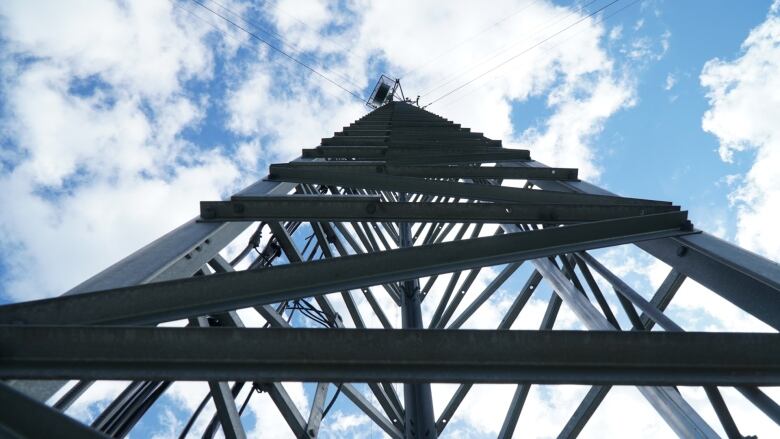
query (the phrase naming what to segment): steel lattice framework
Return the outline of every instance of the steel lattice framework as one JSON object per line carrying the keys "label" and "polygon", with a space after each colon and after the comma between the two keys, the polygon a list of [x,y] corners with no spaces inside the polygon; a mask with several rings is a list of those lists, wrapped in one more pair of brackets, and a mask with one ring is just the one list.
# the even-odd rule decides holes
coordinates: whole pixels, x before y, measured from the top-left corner
{"label": "steel lattice framework", "polygon": [[[59,297],[0,306],[0,379],[0,433],[22,437],[86,437],[124,437],[174,381],[208,381],[210,391],[187,427],[210,399],[217,411],[203,436],[212,437],[221,426],[227,438],[245,437],[236,396],[247,385],[268,393],[296,437],[317,437],[331,382],[391,438],[434,438],[443,432],[474,383],[513,383],[517,386],[499,436],[512,437],[531,384],[586,384],[592,386],[570,419],[562,422],[560,438],[576,437],[613,385],[633,385],[681,438],[719,436],[676,390],[676,385],[702,386],[729,437],[741,437],[717,386],[733,386],[767,416],[780,424],[780,407],[758,387],[780,385],[780,337],[777,333],[689,333],[663,313],[686,278],[691,278],[772,327],[780,330],[780,270],[777,264],[695,229],[679,206],[667,202],[618,196],[577,179],[577,169],[550,168],[532,160],[528,151],[503,148],[501,143],[409,104],[394,101],[370,113],[292,162],[271,165],[269,175],[223,202],[201,202],[201,216],[176,229]],[[649,301],[596,259],[589,250],[631,243],[673,268]],[[97,380],[132,380],[88,428],[61,413]],[[524,264],[531,272],[493,331],[460,329]],[[510,330],[525,304],[545,284],[553,290],[538,331]],[[299,413],[280,381],[316,382],[310,413]],[[431,382],[461,383],[442,413],[433,413]],[[552,330],[562,302],[572,310],[587,331]],[[245,249],[230,262],[219,253],[249,227],[257,228]],[[260,328],[246,328],[236,310],[251,307],[268,323]],[[474,282],[487,266],[499,266],[482,291],[473,291]],[[606,298],[614,292],[626,318],[617,319]],[[383,302],[399,308],[402,322],[394,325]],[[421,301],[438,299],[433,312],[423,315]],[[375,404],[352,383],[367,383]],[[156,325],[187,318],[186,328]],[[368,330],[369,319],[382,327]],[[52,406],[42,403],[58,393]],[[404,383],[401,395],[392,383]],[[519,180],[524,188],[504,184]]]}

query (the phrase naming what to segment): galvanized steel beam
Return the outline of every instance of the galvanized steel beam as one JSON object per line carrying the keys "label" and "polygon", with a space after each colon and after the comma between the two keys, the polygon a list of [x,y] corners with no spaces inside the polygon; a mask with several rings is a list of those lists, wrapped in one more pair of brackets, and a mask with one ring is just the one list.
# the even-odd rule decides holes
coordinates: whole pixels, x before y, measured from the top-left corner
{"label": "galvanized steel beam", "polygon": [[367,381],[537,383],[667,385],[780,385],[780,335],[756,333],[628,332],[608,331],[362,330],[335,331],[315,329],[93,327],[0,325],[0,349],[5,353],[0,360],[0,378],[56,379],[66,378],[103,379],[238,381],[300,381],[363,382]]}
{"label": "galvanized steel beam", "polygon": [[201,217],[203,221],[297,221],[379,222],[383,221],[406,222],[431,222],[436,221],[482,223],[540,223],[563,224],[611,219],[675,211],[680,209],[676,206],[654,205],[595,205],[573,204],[559,205],[551,204],[478,203],[392,202],[381,202],[379,197],[342,195],[330,196],[297,195],[280,197],[236,198],[232,201],[201,201]]}
{"label": "galvanized steel beam", "polygon": [[271,303],[451,271],[541,257],[664,236],[672,236],[687,233],[679,227],[684,214],[677,212],[539,230],[531,233],[517,233],[366,254],[231,273],[225,273],[84,294],[0,306],[0,323],[79,324],[146,324]]}

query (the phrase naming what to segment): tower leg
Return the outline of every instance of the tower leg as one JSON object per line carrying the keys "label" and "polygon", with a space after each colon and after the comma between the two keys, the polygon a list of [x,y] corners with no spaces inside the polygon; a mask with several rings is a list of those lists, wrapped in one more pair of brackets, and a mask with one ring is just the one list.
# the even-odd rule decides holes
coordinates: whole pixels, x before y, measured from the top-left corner
{"label": "tower leg", "polygon": [[[431,388],[429,383],[404,383],[405,423],[405,438],[428,439],[437,437],[433,412]],[[416,278],[402,282],[402,328],[407,329],[424,329],[422,318],[419,279]],[[410,225],[408,222],[401,222],[400,227],[401,248],[412,246]],[[406,194],[401,193],[401,201],[406,201]]]}

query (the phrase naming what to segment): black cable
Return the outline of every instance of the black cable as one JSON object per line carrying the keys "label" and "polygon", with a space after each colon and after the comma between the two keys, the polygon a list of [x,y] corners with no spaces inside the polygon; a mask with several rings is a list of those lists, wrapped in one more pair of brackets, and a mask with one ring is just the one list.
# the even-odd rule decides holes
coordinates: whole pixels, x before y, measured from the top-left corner
{"label": "black cable", "polygon": [[295,312],[297,308],[292,308],[289,315],[287,319],[287,323],[289,324],[291,322]]}
{"label": "black cable", "polygon": [[492,23],[486,27],[464,39],[454,45],[434,56],[430,58],[424,63],[404,72],[400,77],[405,78],[411,76],[411,74],[429,65],[475,38],[495,28],[500,24],[519,14],[534,4],[539,2],[541,0],[531,0],[523,6],[523,7],[498,21]]}
{"label": "black cable", "polygon": [[325,417],[331,408],[334,404],[341,391],[342,387],[341,383],[337,386],[337,390],[332,398],[329,403],[323,411],[321,418],[325,418]]}
{"label": "black cable", "polygon": [[255,392],[254,390],[254,386],[250,388],[249,392],[238,413],[240,418],[248,404],[251,397]]}
{"label": "black cable", "polygon": [[[618,9],[613,11],[609,14],[602,16],[595,20],[593,24],[602,23],[618,14],[636,4],[642,0],[635,0],[630,3]],[[460,101],[466,96],[470,95],[474,90],[468,94],[464,95],[460,98],[453,101],[448,102],[445,106],[439,108],[447,108]],[[564,40],[558,42],[550,47],[555,47],[570,40],[575,37],[579,33],[575,33],[575,34]],[[484,86],[486,84],[482,84],[480,87]]]}
{"label": "black cable", "polygon": [[316,313],[312,312],[312,311],[305,308],[298,308],[302,314],[306,316],[310,319],[324,326],[325,327],[330,327],[330,325],[328,321]]}
{"label": "black cable", "polygon": [[538,42],[506,60],[446,93],[442,95],[425,105],[423,109],[454,93],[490,73],[512,61],[522,55],[537,47],[555,37],[577,25],[587,19],[592,17],[620,0],[612,0],[611,2],[599,8],[578,20]]}
{"label": "black cable", "polygon": [[288,307],[288,309],[297,310],[301,312],[304,316],[326,328],[331,328],[335,327],[335,323],[331,321],[325,313],[311,304],[311,303],[304,299],[298,299],[292,302],[294,303]]}
{"label": "black cable", "polygon": [[[268,35],[275,37],[281,43],[289,48],[294,52],[301,53],[302,51],[299,47],[285,40],[283,36],[252,20],[244,18],[241,14],[236,12],[225,5],[215,0],[208,0],[212,3],[236,17],[243,22]],[[347,76],[324,67],[326,71],[342,78],[342,79],[359,88],[361,87],[353,81]],[[355,55],[350,50],[339,45],[338,47],[351,55]],[[296,18],[291,16],[306,27],[310,27],[306,23]]]}
{"label": "black cable", "polygon": [[313,233],[306,238],[305,239],[306,243],[302,251],[300,252],[302,255],[305,254],[309,246],[310,245],[315,234]]}
{"label": "black cable", "polygon": [[215,11],[202,3],[198,0],[192,0],[193,2],[242,31],[253,38],[263,43],[273,50],[281,54],[296,63],[305,68],[346,92],[363,103],[364,99],[335,81],[331,79],[305,63],[290,55],[283,50],[277,47],[266,40],[245,28],[216,11]]}
{"label": "black cable", "polygon": [[205,407],[208,402],[211,398],[211,394],[210,392],[205,395],[202,401],[190,417],[187,423],[182,431],[178,437],[180,439],[184,439],[187,435],[192,427],[197,418]]}
{"label": "black cable", "polygon": [[[472,66],[454,75],[449,77],[440,84],[421,93],[420,96],[424,97],[463,76],[469,72],[494,59],[523,42],[525,40],[520,40],[499,49],[486,58],[483,58]],[[565,14],[562,14],[555,19],[545,22],[543,26],[534,28],[530,33],[540,33],[561,21],[568,19],[570,16],[575,15],[587,10],[586,8],[600,0],[591,0],[576,9]]]}

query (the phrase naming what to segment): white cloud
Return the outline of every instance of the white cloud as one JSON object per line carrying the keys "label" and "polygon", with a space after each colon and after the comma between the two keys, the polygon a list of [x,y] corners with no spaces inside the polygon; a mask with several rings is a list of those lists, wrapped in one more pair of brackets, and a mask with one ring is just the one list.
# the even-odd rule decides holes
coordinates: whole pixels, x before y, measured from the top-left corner
{"label": "white cloud", "polygon": [[[720,142],[719,154],[723,161],[730,163],[736,160],[754,160],[737,189],[731,192],[729,199],[737,211],[737,225],[736,240],[739,245],[775,260],[780,259],[780,233],[772,220],[780,213],[780,177],[775,165],[780,162],[780,129],[775,116],[780,110],[780,21],[775,4],[764,22],[752,30],[742,45],[742,52],[739,57],[733,60],[712,59],[705,64],[700,77],[701,83],[707,90],[710,107],[703,117],[702,126],[704,130],[716,136]],[[750,155],[739,154],[750,150]]]}
{"label": "white cloud", "polygon": [[[484,25],[516,12],[518,7],[513,1],[501,1],[487,8],[471,2],[449,2],[441,4],[414,4],[415,13],[386,27],[387,17],[405,8],[405,4],[355,3],[347,14],[355,14],[354,20],[342,22],[344,13],[319,3],[310,4],[305,8],[318,19],[307,27],[274,10],[275,16],[282,30],[291,32],[289,40],[306,48],[327,53],[349,41],[350,53],[342,56],[321,58],[314,65],[331,69],[335,75],[346,74],[357,84],[368,84],[376,79],[368,74],[379,56],[387,63],[390,75],[403,73],[402,84],[408,96],[424,93],[420,101],[424,104],[476,75],[522,51],[581,17],[571,10],[542,2],[524,5],[523,12],[499,24],[500,32],[484,32]],[[562,166],[579,166],[584,178],[597,178],[599,173],[591,141],[600,131],[606,118],[633,102],[633,84],[615,70],[601,43],[607,31],[599,24],[588,18],[574,29],[531,51],[459,93],[432,106],[430,110],[518,147],[533,145],[535,157]],[[273,137],[267,149],[283,160],[358,116],[362,110],[346,94],[318,78],[288,67],[261,59],[248,68],[244,79],[236,82],[228,101],[231,117],[230,128],[242,135],[260,133]],[[533,96],[547,96],[552,115],[548,120],[530,128],[512,126],[510,115],[513,103],[521,103]],[[325,39],[321,34],[329,24],[338,24],[338,31],[329,31]],[[295,78],[282,86],[280,77]],[[448,77],[452,81],[437,89]],[[415,44],[408,44],[409,38],[414,38]],[[439,59],[426,64],[427,59]]]}
{"label": "white cloud", "polygon": [[[334,131],[340,131],[343,126],[360,117],[363,111],[362,106],[348,98],[344,98],[344,92],[328,84],[323,86],[318,77],[303,77],[300,83],[287,83],[287,75],[301,75],[302,73],[289,67],[259,61],[247,70],[245,81],[238,82],[230,91],[226,102],[231,115],[229,122],[230,129],[243,136],[268,136],[269,139],[264,150],[269,160],[288,161],[299,155],[302,148],[309,148],[318,145],[322,137],[330,137]],[[280,75],[280,70],[286,73]]]}
{"label": "white cloud", "polygon": [[360,414],[346,414],[340,411],[336,411],[333,415],[333,419],[328,421],[328,430],[343,434],[358,427],[365,425],[372,422],[366,415]]}
{"label": "white cloud", "polygon": [[661,37],[661,49],[662,49],[660,54],[659,57],[663,57],[666,54],[670,47],[671,33],[669,30],[665,30],[662,34]]}
{"label": "white cloud", "polygon": [[[246,37],[235,32],[213,44],[206,43],[210,29],[164,1],[121,4],[108,2],[86,8],[60,5],[47,9],[21,2],[0,5],[9,52],[37,58],[28,64],[9,57],[3,58],[4,94],[11,117],[5,122],[18,148],[2,156],[14,159],[14,167],[0,178],[3,205],[0,244],[12,258],[16,278],[4,286],[14,300],[56,294],[194,215],[198,200],[219,198],[261,160],[287,160],[361,115],[365,109],[340,90],[273,54],[264,46],[253,46],[239,64],[225,69],[225,99],[196,93],[186,87],[188,81],[213,79],[216,55],[231,56]],[[534,157],[551,165],[579,167],[581,177],[595,179],[600,172],[594,140],[612,114],[635,103],[634,79],[608,55],[603,43],[618,35],[590,18],[570,32],[533,50],[430,109],[516,147],[531,147]],[[409,72],[424,60],[480,32],[484,25],[517,10],[515,2],[504,0],[487,7],[475,2],[417,3],[355,2],[347,14],[324,2],[278,2],[270,9],[271,19],[292,46],[306,54],[307,61],[333,78],[347,76],[360,87],[371,82],[382,64],[392,72]],[[423,104],[456,85],[526,49],[582,15],[548,2],[535,2],[495,31],[483,35],[402,78],[406,92],[414,95],[436,87],[445,78],[461,74],[453,83],[423,97]],[[585,388],[534,386],[520,424],[543,435],[555,435],[561,419],[577,405]],[[459,412],[468,431],[497,432],[507,403],[515,386],[477,386]],[[204,126],[208,105],[223,105],[228,115],[227,128],[243,139],[230,156],[221,145],[197,148],[181,139],[182,130]],[[249,409],[257,420],[253,435],[284,437],[291,433],[267,395],[253,398]],[[550,115],[531,127],[513,126],[512,109],[532,98],[545,98]],[[471,327],[494,327],[510,301],[499,293],[468,322]],[[191,411],[206,391],[203,383],[175,383],[169,392],[172,399]],[[335,411],[324,428],[346,433],[364,426],[364,416]],[[515,327],[538,327],[547,302],[535,296],[527,305]],[[303,414],[308,412],[308,400],[301,383],[285,385]],[[373,289],[393,323],[399,322],[398,309],[380,288]],[[91,79],[103,84],[85,96],[71,92],[72,82]],[[556,328],[578,328],[574,314],[563,305]],[[484,269],[465,302],[480,291],[493,271]],[[425,305],[429,314],[446,280],[442,278]],[[386,25],[398,10],[412,9],[416,12]],[[373,315],[365,300],[355,295],[364,316]],[[191,11],[226,30],[221,22],[191,7]],[[589,431],[597,431],[610,420],[593,421]],[[86,24],[78,11],[87,9],[93,17]],[[41,188],[63,194],[56,197],[41,196]],[[334,298],[334,306],[346,317],[343,302]],[[434,393],[439,408],[447,393]],[[263,320],[243,314],[255,326]],[[369,326],[378,327],[378,319],[368,317]]]}
{"label": "white cloud", "polygon": [[609,39],[612,40],[617,40],[621,38],[623,34],[623,26],[621,25],[617,25],[612,28],[609,33]]}
{"label": "white cloud", "polygon": [[[199,150],[181,139],[181,131],[203,125],[212,97],[187,90],[187,81],[212,79],[215,55],[231,56],[245,37],[232,30],[228,37],[214,39],[207,21],[226,30],[225,24],[195,7],[155,2],[136,2],[127,5],[105,2],[82,8],[55,4],[44,9],[13,1],[3,5],[5,47],[3,92],[9,117],[2,121],[16,148],[2,154],[14,167],[0,177],[6,203],[0,237],[7,260],[11,260],[13,279],[7,282],[6,295],[15,299],[57,294],[195,214],[199,199],[220,198],[261,158],[284,161],[361,114],[361,106],[335,87],[280,60],[268,62],[270,51],[259,45],[257,62],[226,70],[229,93],[224,101],[229,115],[228,128],[247,139],[229,159],[222,149]],[[616,72],[601,45],[606,30],[591,20],[584,21],[575,36],[529,52],[493,77],[487,89],[445,114],[523,148],[533,143],[537,158],[559,165],[580,166],[582,176],[596,178],[599,172],[590,140],[599,133],[606,118],[632,102],[632,85]],[[395,70],[406,70],[418,64],[424,53],[436,53],[444,44],[440,37],[455,28],[465,40],[488,22],[494,22],[498,13],[517,9],[513,2],[505,1],[490,9],[471,3],[428,6],[399,23],[420,42],[412,47],[397,38],[405,34],[382,24],[397,5],[372,4],[350,5],[355,19],[347,22],[334,6],[316,2],[295,10],[295,17],[305,13],[307,26],[292,18],[292,5],[280,3],[271,11],[276,24],[302,50],[334,54],[334,47],[351,46],[351,54],[315,60],[314,65],[339,74],[348,72],[361,85],[374,80],[366,74],[379,54]],[[540,25],[557,20],[563,25],[579,18],[567,8],[534,3],[501,26],[510,34],[485,33],[477,46],[464,45],[450,55],[447,63],[435,63],[404,81],[408,91],[428,89],[449,72],[465,70],[477,58],[503,51],[497,62],[557,29]],[[511,103],[546,94],[553,115],[541,124],[519,132],[509,119]],[[79,19],[86,8],[94,19]],[[81,260],[76,267],[58,261]],[[33,278],[29,273],[46,273]]]}
{"label": "white cloud", "polygon": [[671,73],[668,73],[664,83],[664,90],[669,91],[676,85],[677,81],[677,80],[676,76]]}
{"label": "white cloud", "polygon": [[163,439],[176,437],[183,427],[182,422],[172,410],[166,408],[159,416],[159,422],[163,428],[152,436],[152,439]]}
{"label": "white cloud", "polygon": [[[281,438],[294,437],[289,427],[274,403],[266,392],[253,396],[248,406],[255,419],[254,429],[247,431],[247,437],[277,437]],[[288,393],[293,402],[305,419],[308,417],[308,401],[302,383],[283,383],[285,389]]]}
{"label": "white cloud", "polygon": [[[181,139],[182,131],[202,123],[208,98],[186,92],[186,81],[211,79],[214,56],[221,48],[205,43],[206,30],[169,2],[144,1],[121,4],[110,2],[78,5],[53,2],[47,6],[22,2],[4,2],[0,7],[3,25],[2,90],[5,114],[3,129],[11,148],[2,156],[9,161],[0,177],[0,201],[6,207],[0,214],[0,248],[9,267],[3,295],[14,300],[36,298],[60,293],[195,215],[199,199],[217,199],[248,177],[239,172],[255,165],[258,148],[242,147],[237,159],[231,159],[220,148],[199,148]],[[82,19],[87,10],[91,19]]]}

